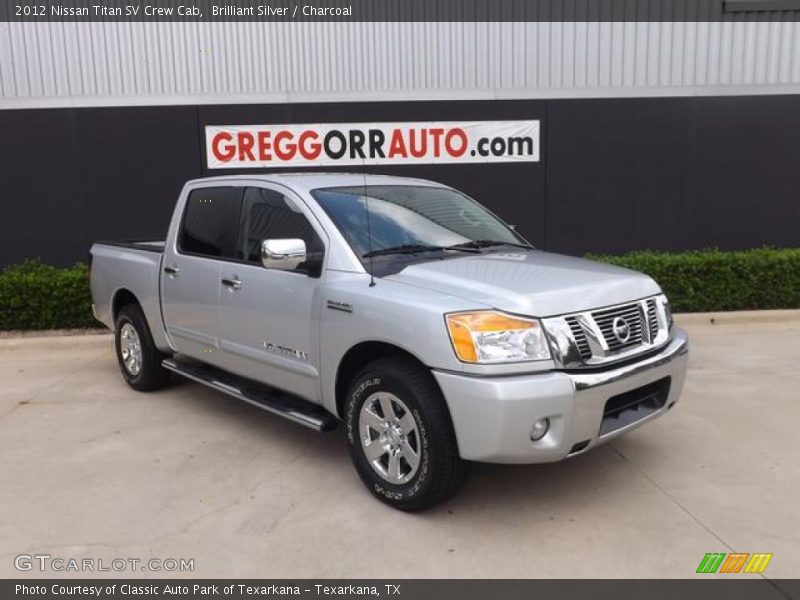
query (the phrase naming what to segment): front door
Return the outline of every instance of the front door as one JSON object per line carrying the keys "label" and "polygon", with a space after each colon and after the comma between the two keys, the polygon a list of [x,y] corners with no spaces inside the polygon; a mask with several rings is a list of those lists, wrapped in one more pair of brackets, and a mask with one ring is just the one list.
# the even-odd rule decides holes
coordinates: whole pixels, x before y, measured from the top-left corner
{"label": "front door", "polygon": [[[318,319],[321,291],[321,264],[324,252],[320,226],[299,198],[276,186],[272,187],[249,187],[245,189],[240,217],[236,264],[230,262],[222,264],[220,302],[220,354],[224,368],[236,373],[294,393],[313,401],[319,400],[318,372],[319,366]],[[261,264],[261,244],[264,239],[301,239],[305,242],[309,260],[292,271],[266,269]]]}

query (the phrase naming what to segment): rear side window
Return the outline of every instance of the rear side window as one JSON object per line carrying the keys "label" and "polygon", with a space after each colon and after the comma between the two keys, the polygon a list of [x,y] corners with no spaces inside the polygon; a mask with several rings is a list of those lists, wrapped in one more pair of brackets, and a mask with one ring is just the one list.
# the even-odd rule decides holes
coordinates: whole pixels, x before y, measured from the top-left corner
{"label": "rear side window", "polygon": [[178,244],[181,252],[214,257],[231,258],[235,257],[236,229],[241,202],[242,189],[233,187],[219,187],[217,188],[200,188],[191,192],[186,205]]}
{"label": "rear side window", "polygon": [[290,238],[301,239],[305,242],[309,257],[323,251],[322,243],[311,224],[294,202],[279,192],[264,188],[246,188],[241,214],[239,245],[237,252],[238,259],[260,264],[261,242],[266,239],[286,239]]}

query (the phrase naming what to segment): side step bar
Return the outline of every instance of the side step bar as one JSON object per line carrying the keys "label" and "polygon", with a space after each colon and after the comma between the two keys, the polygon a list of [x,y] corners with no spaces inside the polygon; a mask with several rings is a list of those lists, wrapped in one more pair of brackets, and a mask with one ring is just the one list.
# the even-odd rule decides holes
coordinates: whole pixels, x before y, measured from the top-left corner
{"label": "side step bar", "polygon": [[285,392],[226,372],[195,360],[172,357],[162,360],[163,367],[182,376],[297,423],[321,432],[333,430],[337,425],[336,418],[320,406],[304,399]]}

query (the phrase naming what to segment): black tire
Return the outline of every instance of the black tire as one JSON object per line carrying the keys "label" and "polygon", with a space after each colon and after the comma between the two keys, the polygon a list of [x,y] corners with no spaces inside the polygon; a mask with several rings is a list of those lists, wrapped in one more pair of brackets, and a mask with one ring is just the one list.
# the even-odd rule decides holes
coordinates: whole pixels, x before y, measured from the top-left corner
{"label": "black tire", "polygon": [[[345,420],[352,459],[359,476],[370,491],[381,501],[397,509],[408,511],[417,511],[430,508],[451,498],[465,481],[469,464],[460,458],[450,415],[440,391],[429,371],[412,360],[401,358],[384,358],[370,363],[353,379],[348,392],[345,413]],[[381,405],[381,393],[390,394],[407,406],[414,419],[416,430],[406,439],[419,450],[416,471],[407,463],[401,461],[400,474],[404,469],[409,479],[402,483],[395,483],[386,479],[389,470],[382,476],[376,469],[383,468],[390,458],[388,453],[377,460],[381,464],[375,467],[367,457],[362,437],[377,437],[378,429],[365,432],[360,427],[361,411],[367,401],[384,417]],[[400,409],[399,405],[392,401],[394,409]]]}
{"label": "black tire", "polygon": [[[138,304],[127,304],[119,310],[115,323],[115,349],[121,373],[128,384],[134,389],[141,391],[153,391],[164,387],[169,379],[170,373],[161,366],[161,361],[167,356],[155,347],[148,324],[141,308]],[[130,370],[123,359],[122,342],[123,329],[127,326],[132,327],[137,335],[141,352],[141,358],[138,369]]]}

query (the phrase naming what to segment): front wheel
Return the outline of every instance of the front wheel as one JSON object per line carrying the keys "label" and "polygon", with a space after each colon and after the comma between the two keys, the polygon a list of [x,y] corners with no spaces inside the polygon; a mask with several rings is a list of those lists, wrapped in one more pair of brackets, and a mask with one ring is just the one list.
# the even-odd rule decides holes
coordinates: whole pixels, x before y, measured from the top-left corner
{"label": "front wheel", "polygon": [[468,464],[460,458],[450,416],[443,398],[432,376],[426,369],[409,359],[379,359],[366,366],[353,381],[348,392],[345,418],[352,459],[360,478],[377,498],[395,508],[408,511],[415,511],[429,508],[450,498],[456,493],[466,478]]}

